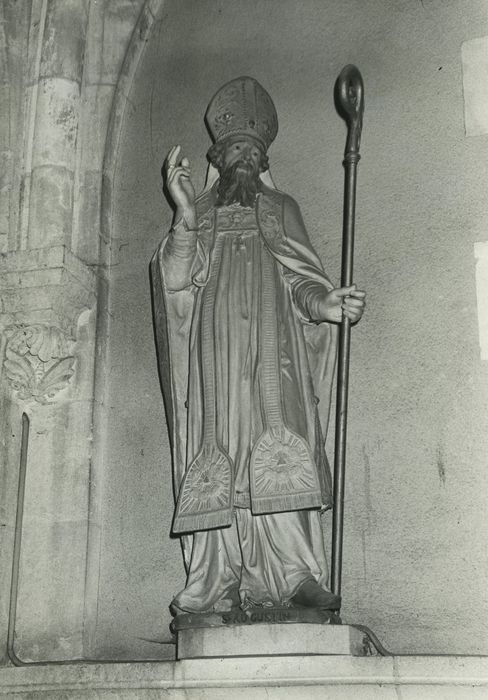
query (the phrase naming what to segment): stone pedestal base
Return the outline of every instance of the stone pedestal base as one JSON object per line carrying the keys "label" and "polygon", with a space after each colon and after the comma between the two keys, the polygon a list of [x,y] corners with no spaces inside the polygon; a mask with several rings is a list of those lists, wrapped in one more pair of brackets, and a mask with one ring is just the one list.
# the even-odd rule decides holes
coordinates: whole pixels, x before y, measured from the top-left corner
{"label": "stone pedestal base", "polygon": [[177,632],[177,656],[178,660],[217,657],[278,656],[291,655],[338,655],[369,656],[377,654],[367,634],[349,625],[311,624],[300,623],[290,624],[274,624],[236,625],[184,629]]}

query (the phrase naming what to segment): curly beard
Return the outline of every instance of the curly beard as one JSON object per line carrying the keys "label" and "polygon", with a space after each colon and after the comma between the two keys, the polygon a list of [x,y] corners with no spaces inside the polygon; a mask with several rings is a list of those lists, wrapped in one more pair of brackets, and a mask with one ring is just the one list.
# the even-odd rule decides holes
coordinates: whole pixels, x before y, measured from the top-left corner
{"label": "curly beard", "polygon": [[253,162],[242,159],[235,162],[221,170],[220,175],[220,179],[217,192],[217,206],[223,206],[238,202],[241,206],[248,207],[253,206],[260,187],[259,171]]}

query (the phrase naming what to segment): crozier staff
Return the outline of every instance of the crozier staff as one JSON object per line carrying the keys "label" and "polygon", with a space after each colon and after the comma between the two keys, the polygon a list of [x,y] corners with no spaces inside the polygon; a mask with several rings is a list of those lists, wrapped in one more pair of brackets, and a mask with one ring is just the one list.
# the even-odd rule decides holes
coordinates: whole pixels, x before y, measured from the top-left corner
{"label": "crozier staff", "polygon": [[275,188],[270,175],[267,150],[277,133],[277,116],[271,97],[254,78],[240,77],[221,87],[210,103],[205,117],[214,141],[208,153],[210,164],[207,186],[196,198],[189,163],[178,145],[170,151],[166,164],[167,187],[176,207],[174,225],[152,260],[155,316],[162,383],[172,442],[176,506],[172,531],[182,535],[187,573],[187,584],[171,603],[172,613],[220,611],[266,605],[296,605],[332,610],[339,608],[341,599],[330,591],[319,511],[331,505],[331,477],[324,446],[335,353],[336,326],[344,315],[355,323],[363,314],[365,294],[353,285],[334,289],[310,243],[296,201]]}
{"label": "crozier staff", "polygon": [[[360,158],[359,152],[364,108],[364,87],[361,73],[355,65],[348,65],[343,68],[336,82],[337,102],[340,112],[347,124],[348,130],[343,164],[345,171],[341,283],[346,286],[351,284],[353,277],[353,265],[357,169]],[[340,596],[341,588],[345,478],[348,394],[350,347],[350,330],[351,320],[345,312],[341,325],[339,341],[334,462],[334,497],[332,535],[332,560],[331,583],[333,592]]]}

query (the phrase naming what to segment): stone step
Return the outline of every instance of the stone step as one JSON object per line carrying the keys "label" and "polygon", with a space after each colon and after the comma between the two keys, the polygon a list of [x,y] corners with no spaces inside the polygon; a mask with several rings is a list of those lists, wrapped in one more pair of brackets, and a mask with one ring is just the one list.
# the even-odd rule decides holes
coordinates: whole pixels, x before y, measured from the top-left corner
{"label": "stone step", "polygon": [[140,663],[51,665],[0,669],[0,698],[48,700],[156,700],[292,700],[397,700],[445,700],[484,699],[488,697],[488,657],[422,656],[366,657],[313,655],[302,656],[196,659],[173,662]]}

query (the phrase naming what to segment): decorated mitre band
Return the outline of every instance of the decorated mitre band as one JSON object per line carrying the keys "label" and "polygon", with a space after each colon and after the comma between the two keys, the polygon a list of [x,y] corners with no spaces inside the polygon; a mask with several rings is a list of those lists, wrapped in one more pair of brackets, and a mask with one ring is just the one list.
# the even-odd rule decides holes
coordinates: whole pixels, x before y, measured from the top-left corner
{"label": "decorated mitre band", "polygon": [[278,129],[278,123],[276,110],[271,98],[264,88],[254,79],[246,76],[242,76],[227,83],[219,89],[208,106],[205,118],[212,137],[214,141],[220,141],[234,135],[251,136],[259,142],[266,151],[276,136]]}

